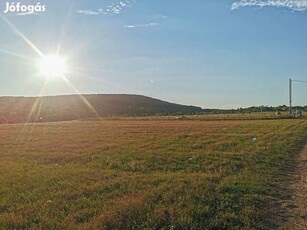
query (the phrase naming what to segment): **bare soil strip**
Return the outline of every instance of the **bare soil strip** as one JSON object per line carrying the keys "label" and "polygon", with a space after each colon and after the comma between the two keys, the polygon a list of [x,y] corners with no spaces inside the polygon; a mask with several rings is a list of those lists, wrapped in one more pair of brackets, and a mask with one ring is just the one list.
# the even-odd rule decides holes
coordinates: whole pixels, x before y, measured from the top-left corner
{"label": "bare soil strip", "polygon": [[285,229],[307,230],[307,143],[304,148],[299,157],[297,164],[297,168],[293,172],[291,176],[293,183],[291,183],[290,191],[292,192],[290,199],[285,200],[282,205],[282,207],[286,212],[288,217],[286,223],[280,229]]}

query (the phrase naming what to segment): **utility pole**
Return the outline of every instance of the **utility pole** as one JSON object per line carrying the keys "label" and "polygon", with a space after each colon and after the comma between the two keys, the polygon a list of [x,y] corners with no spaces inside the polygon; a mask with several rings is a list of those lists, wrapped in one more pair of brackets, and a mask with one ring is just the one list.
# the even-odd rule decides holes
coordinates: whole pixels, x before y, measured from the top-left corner
{"label": "utility pole", "polygon": [[293,115],[292,100],[292,88],[293,82],[306,83],[307,83],[307,81],[305,80],[301,80],[291,79],[290,77],[289,82],[289,113],[291,117]]}
{"label": "utility pole", "polygon": [[292,80],[290,77],[289,82],[289,113],[291,117],[292,115]]}

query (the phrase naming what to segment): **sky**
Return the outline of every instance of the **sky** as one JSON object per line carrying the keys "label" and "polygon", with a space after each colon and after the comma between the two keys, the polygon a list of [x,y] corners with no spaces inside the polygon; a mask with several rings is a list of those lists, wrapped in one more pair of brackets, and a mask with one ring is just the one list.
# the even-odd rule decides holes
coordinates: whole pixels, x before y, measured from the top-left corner
{"label": "sky", "polygon": [[[264,105],[282,105],[288,103],[288,78],[307,80],[307,0],[159,0],[40,0],[40,4],[47,8],[44,12],[4,12],[8,3],[17,2],[0,0],[0,96],[20,96],[59,95],[80,93],[87,94],[140,94],[176,103],[200,106],[204,108],[233,108]],[[41,55],[56,55],[66,58],[69,71],[65,76],[66,80],[61,78],[50,80],[46,83],[46,78],[39,74],[38,65]],[[295,82],[293,86],[293,104],[298,105],[307,105],[307,84]],[[38,1],[20,1],[22,6],[37,5]]]}

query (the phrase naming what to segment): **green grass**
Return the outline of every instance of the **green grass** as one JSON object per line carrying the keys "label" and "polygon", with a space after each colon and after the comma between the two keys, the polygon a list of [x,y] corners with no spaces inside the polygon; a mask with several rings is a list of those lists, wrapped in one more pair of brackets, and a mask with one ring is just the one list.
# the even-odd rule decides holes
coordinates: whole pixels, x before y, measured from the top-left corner
{"label": "green grass", "polygon": [[[306,138],[307,124],[306,120],[253,120],[249,121],[145,120],[122,120],[92,121],[34,124],[0,125],[0,229],[121,229],[270,229],[278,227],[278,223],[274,217],[271,206],[284,196],[287,190],[287,170],[296,159],[301,143]],[[253,142],[252,137],[257,137],[257,141]]]}

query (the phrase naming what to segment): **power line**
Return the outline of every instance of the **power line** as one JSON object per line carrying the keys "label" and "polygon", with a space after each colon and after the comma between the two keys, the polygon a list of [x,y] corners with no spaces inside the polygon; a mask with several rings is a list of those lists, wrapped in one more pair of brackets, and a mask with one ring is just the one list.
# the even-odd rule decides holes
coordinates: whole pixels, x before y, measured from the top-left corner
{"label": "power line", "polygon": [[296,82],[307,83],[307,81],[301,80],[296,80],[292,79],[292,81]]}

